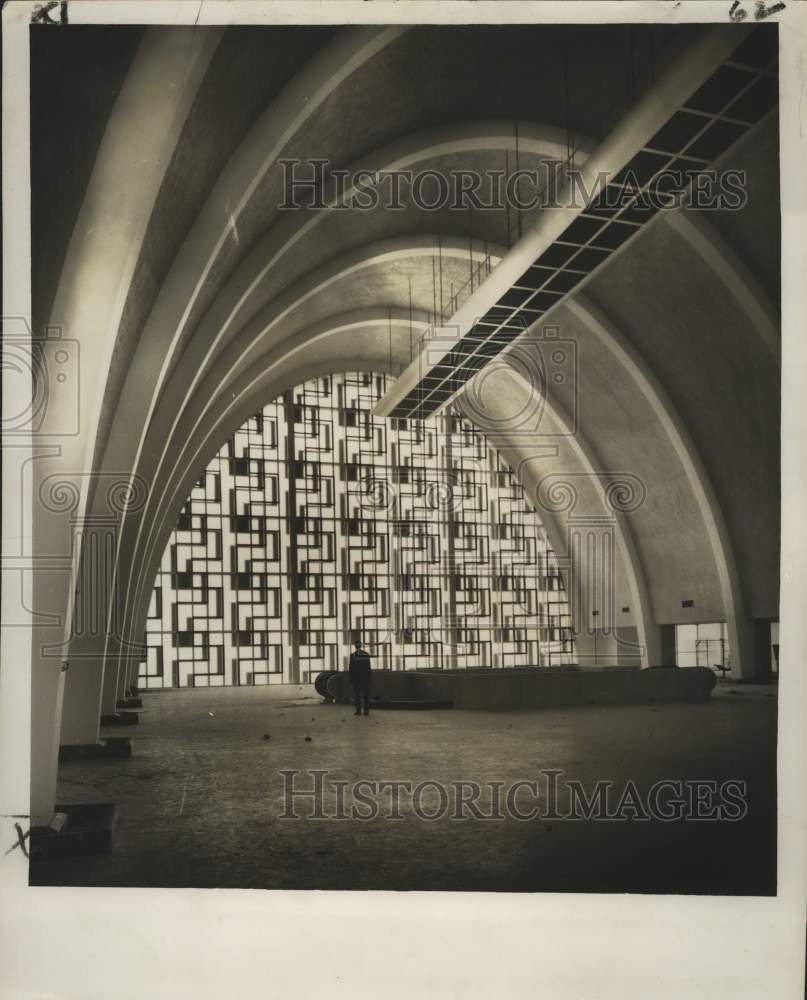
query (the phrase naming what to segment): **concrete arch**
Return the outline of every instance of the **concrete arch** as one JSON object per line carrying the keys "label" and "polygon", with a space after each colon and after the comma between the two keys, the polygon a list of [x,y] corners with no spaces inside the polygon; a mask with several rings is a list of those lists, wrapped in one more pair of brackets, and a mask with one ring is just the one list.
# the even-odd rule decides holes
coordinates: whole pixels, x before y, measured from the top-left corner
{"label": "concrete arch", "polygon": [[[249,302],[266,277],[286,252],[329,217],[330,208],[316,211],[302,226],[294,216],[274,226],[242,262],[194,333],[193,350],[202,359],[195,367],[187,394],[192,393],[232,327],[247,320],[250,307],[255,310],[261,305]],[[148,367],[160,366],[147,412],[137,403],[144,393],[125,389],[118,408],[117,432],[113,427],[104,457],[125,465],[132,450],[131,426],[148,427],[163,388],[168,391],[168,372],[175,369],[175,350],[182,336],[192,303],[189,298],[178,325],[171,325],[169,317],[160,315],[162,293],[145,328],[138,349]],[[351,169],[396,170],[405,168],[436,155],[477,149],[516,148],[512,123],[483,122],[438,130],[431,129],[405,137],[353,165]],[[559,129],[526,123],[520,127],[519,142],[526,153],[549,158],[565,155],[565,136]],[[201,262],[205,242],[197,241],[189,246],[193,231],[182,249],[172,270],[206,273],[213,264]],[[579,139],[578,162],[585,162],[590,143]],[[174,330],[169,347],[165,350],[164,329]],[[133,374],[138,383],[145,378],[145,370],[138,373],[136,358]],[[138,465],[141,440],[131,459],[133,466]],[[247,157],[242,146],[233,162]],[[348,196],[357,189],[349,185],[345,191]],[[172,294],[172,300],[177,307],[181,301]],[[224,174],[236,171],[232,163]],[[170,274],[164,292],[172,282]]]}
{"label": "concrete arch", "polygon": [[[184,465],[174,490],[158,524],[158,537],[141,564],[137,596],[132,605],[137,611],[131,627],[134,635],[142,630],[154,577],[177,516],[202,468],[225,439],[235,430],[268,398],[272,398],[285,388],[319,375],[341,370],[390,371],[385,331],[387,317],[382,313],[375,316],[351,316],[335,317],[317,329],[307,331],[307,335],[290,352],[281,345],[268,365],[264,360],[239,380],[241,387],[234,400],[221,400],[222,414],[214,427],[203,432],[204,436]],[[348,330],[360,330],[374,324],[382,329],[367,363],[367,333],[359,337],[359,354],[345,355],[344,336]],[[409,316],[398,314],[391,319],[398,332],[391,368],[406,349]],[[574,451],[592,469],[591,459],[586,448],[575,441]],[[547,527],[556,545],[562,537],[561,532],[552,522]],[[317,359],[313,364],[305,355],[313,341],[317,344]],[[629,541],[620,547],[627,553],[631,551]],[[639,579],[637,588],[631,590],[638,594],[643,582]],[[644,629],[639,632],[645,642],[647,637]],[[516,463],[514,472],[523,472]]]}
{"label": "concrete arch", "polygon": [[[315,56],[289,84],[253,126],[226,167],[187,236],[166,279],[140,337],[116,410],[103,457],[97,463],[104,468],[107,456],[115,456],[111,463],[131,470],[137,463],[142,435],[131,435],[132,426],[146,430],[198,297],[225,244],[232,239],[239,217],[246,209],[261,180],[276,161],[288,141],[304,127],[306,120],[345,79],[408,29],[404,26],[356,28],[339,34]],[[166,344],[166,330],[171,332]],[[137,446],[133,452],[133,436]]]}
{"label": "concrete arch", "polygon": [[[77,433],[63,433],[71,420],[71,393],[50,398],[41,438],[54,444],[36,466],[39,484],[56,475],[75,485],[77,504],[70,512],[38,505],[34,508],[36,550],[46,560],[63,560],[66,567],[55,574],[42,568],[35,573],[34,598],[36,611],[58,615],[58,628],[35,628],[32,664],[32,685],[31,816],[34,824],[48,824],[53,810],[64,677],[59,662],[45,651],[68,640],[72,619],[75,582],[79,553],[71,541],[75,530],[70,515],[80,524],[88,507],[94,453],[104,389],[115,340],[108,332],[117,330],[142,239],[175,146],[221,33],[195,33],[190,29],[177,29],[175,33],[146,32],[106,129],[65,260],[52,311],[53,322],[68,338],[77,337],[79,349],[70,376],[76,379]],[[133,127],[139,128],[141,160],[133,161],[127,138]],[[167,94],[158,81],[168,76],[183,82]]]}
{"label": "concrete arch", "polygon": [[[555,512],[540,502],[539,487],[549,468],[552,475],[582,477],[578,494],[585,516],[605,517],[613,523],[624,582],[628,589],[632,611],[628,618],[616,618],[612,623],[617,630],[621,627],[635,626],[641,651],[637,657],[643,667],[659,662],[660,650],[658,632],[654,625],[645,572],[626,515],[617,511],[605,501],[609,477],[597,455],[595,447],[573,423],[563,408],[548,390],[542,398],[541,388],[504,355],[499,370],[493,376],[500,384],[499,390],[489,393],[486,408],[491,419],[505,423],[512,412],[513,394],[506,389],[508,381],[524,398],[536,401],[540,408],[540,429],[525,436],[516,425],[485,435],[510,464],[518,479],[532,498],[535,509],[551,536],[557,555],[567,551],[569,512]],[[574,623],[578,633],[579,653],[585,657],[585,623],[579,621]],[[467,395],[472,386],[459,397],[461,409],[468,415]],[[579,576],[580,566],[571,563],[571,577]],[[567,571],[567,593],[573,593],[572,579]],[[598,581],[596,585],[609,585],[611,581]],[[622,656],[630,659],[623,649]]]}
{"label": "concrete arch", "polygon": [[[137,345],[102,452],[96,447],[94,471],[104,476],[105,471],[131,477],[135,466],[129,445],[133,439],[139,451],[141,434],[132,435],[132,427],[146,428],[182,334],[207,279],[232,235],[236,221],[257,189],[261,179],[292,136],[298,133],[310,116],[344,80],[409,28],[400,26],[358,28],[341,32],[300,71],[256,122],[222,174],[186,238],[166,278]],[[90,650],[75,650],[70,687],[78,700],[100,701],[98,673],[104,657],[105,637],[97,637]],[[55,737],[48,750],[47,787],[40,800],[53,802],[63,683],[61,674],[50,683],[57,696],[37,699],[47,719],[55,722]],[[195,71],[195,62],[186,55],[182,66],[149,74],[150,83],[174,78],[187,81],[181,93],[197,88],[202,74]],[[73,253],[73,247],[67,258],[78,271],[97,273],[96,266],[108,247],[89,254]],[[160,93],[150,93],[146,112],[156,124],[160,119],[154,108],[166,110],[172,105],[161,88]],[[211,49],[222,33],[216,29],[196,34],[190,28],[185,33],[196,39],[195,45]],[[113,136],[117,155],[130,160],[129,132],[126,127]],[[119,199],[119,176],[104,178],[108,198]],[[108,618],[113,612],[113,594],[98,594],[104,605],[100,613]],[[131,113],[121,101],[119,110],[127,127],[132,125]],[[135,88],[140,78],[130,70],[124,90]],[[104,514],[104,504],[93,505],[93,514]],[[134,253],[132,239],[119,244]],[[106,323],[103,332],[119,328],[117,323]],[[167,33],[162,39],[183,37],[177,33]],[[135,187],[143,183],[146,173],[137,177]],[[172,331],[166,350],[165,330]]]}
{"label": "concrete arch", "polygon": [[[202,429],[203,438],[195,455],[202,455],[190,473],[187,465],[182,467],[185,476],[182,484],[171,494],[169,511],[167,497],[155,514],[163,528],[162,543],[149,550],[155,560],[153,570],[145,569],[145,558],[142,553],[131,563],[139,569],[126,604],[121,609],[126,622],[116,635],[109,635],[105,650],[106,668],[102,676],[98,670],[98,663],[91,658],[85,666],[96,668],[92,677],[94,699],[103,701],[103,712],[114,712],[116,700],[123,696],[127,674],[124,666],[131,665],[133,655],[126,640],[122,644],[119,637],[141,636],[151,590],[142,581],[152,581],[166,542],[175,525],[176,517],[201,470],[217,447],[255,411],[271,392],[271,399],[284,388],[308,377],[305,373],[312,364],[314,374],[344,370],[347,363],[354,369],[389,371],[388,318],[385,309],[371,312],[366,311],[332,319],[311,330],[309,339],[290,351],[282,344],[272,360],[262,359],[252,367],[246,378],[255,385],[246,405],[241,397],[218,395],[218,402],[224,409],[225,431],[219,434],[219,425]],[[98,713],[77,695],[71,708],[75,721],[75,742],[84,742],[97,736]],[[409,314],[399,312],[391,317],[394,334],[393,371],[408,346],[410,323]],[[71,655],[71,669],[87,655],[86,649],[78,648]],[[365,366],[362,353],[372,343],[370,367]],[[306,353],[313,341],[317,347],[316,358]],[[265,385],[268,378],[281,387],[276,390]],[[139,617],[143,620],[136,628],[130,623]],[[136,514],[141,520],[147,512],[141,508]],[[328,344],[328,334],[340,334]],[[285,369],[291,369],[295,374],[284,376]],[[345,337],[352,338],[352,344],[344,344]],[[234,405],[238,405],[237,415],[232,417]]]}
{"label": "concrete arch", "polygon": [[[466,149],[469,143],[472,147],[485,146],[493,148],[498,144],[512,139],[511,129],[496,129],[493,123],[483,130],[478,126],[462,126],[455,134],[448,136],[437,134],[422,133],[413,145],[420,146],[429,142],[428,153]],[[393,145],[378,155],[381,161],[389,167],[391,163],[396,167],[418,162],[418,158],[424,154],[423,150],[412,152],[409,147],[413,140],[409,138]],[[562,150],[562,137],[552,134],[552,130],[538,130],[531,138],[534,144],[534,149],[545,155]],[[731,268],[719,252],[710,261],[710,266],[723,269],[727,274]],[[204,368],[204,363],[198,371],[200,376]],[[209,351],[206,360],[212,355]],[[245,301],[241,298],[239,305]],[[231,313],[229,319],[235,316]]]}
{"label": "concrete arch", "polygon": [[[189,399],[226,333],[266,275],[286,250],[328,216],[327,210],[322,210],[302,226],[295,226],[293,217],[287,226],[274,226],[261,243],[246,259],[226,288],[236,296],[225,316],[220,315],[221,303],[228,297],[225,291],[209,311],[194,339],[193,353],[204,352],[202,362],[183,374],[184,383],[190,378],[190,385],[185,388],[185,402]],[[180,367],[176,366],[169,377],[170,361],[164,358],[147,413],[142,415],[142,408],[146,394],[125,387],[108,442],[102,467],[131,468],[150,482],[151,478],[139,465],[146,434],[152,435],[156,432],[151,422],[159,405],[158,394],[161,385],[165,385],[164,399],[170,400],[171,411],[176,411],[176,384]],[[501,143],[506,148],[514,148],[516,141],[512,123],[487,123],[458,126],[449,130],[430,130],[407,137],[375,153],[364,165],[371,163],[378,169],[400,169],[436,154],[477,148],[490,149]],[[528,125],[518,137],[525,151],[548,158],[566,154],[565,133],[556,128]],[[578,160],[582,163],[587,157],[590,143],[582,138],[578,140]],[[133,371],[133,386],[142,385],[144,373]],[[160,352],[153,352],[152,365],[161,364]],[[131,426],[144,428],[141,435],[132,435]],[[153,313],[142,336],[147,341]],[[126,404],[127,397],[135,407],[141,407],[141,415]],[[171,343],[174,347],[182,331],[177,331]]]}
{"label": "concrete arch", "polygon": [[[150,499],[144,515],[149,515],[158,508],[163,489],[167,488],[185,446],[201,428],[208,411],[229,394],[232,382],[243,368],[242,360],[251,356],[258,367],[265,362],[254,346],[266,341],[263,351],[272,350],[272,335],[283,339],[293,321],[294,311],[300,303],[348,275],[379,262],[421,259],[430,265],[437,243],[436,236],[425,240],[392,240],[351,253],[303,279],[285,295],[272,302],[246,326],[219,357],[217,368],[210,372],[195,393],[196,411],[170,406],[171,394],[166,395],[160,415],[161,422],[151,429],[150,438],[160,446],[155,461],[144,476],[150,484],[154,507]],[[150,544],[156,522],[150,516],[139,516],[136,525],[124,520],[120,550],[122,567],[130,560],[132,570]],[[458,260],[467,260],[468,248],[459,240],[445,240],[443,246],[444,251]],[[403,359],[408,359],[409,312],[392,310],[393,321],[406,324],[405,348],[407,352]],[[123,604],[127,607],[132,594],[130,577],[119,580],[119,585],[126,588]],[[429,318],[420,309],[412,313],[419,326],[424,327]],[[375,322],[386,327],[386,311],[380,311]],[[178,443],[173,453],[168,450],[172,440]],[[485,255],[477,249],[474,256],[481,261]],[[124,535],[127,529],[135,531],[134,536]],[[149,533],[141,539],[144,529]]]}
{"label": "concrete arch", "polygon": [[[263,359],[241,378],[233,400],[220,398],[220,415],[212,428],[198,431],[204,435],[177,475],[173,491],[161,511],[152,545],[144,552],[133,609],[132,634],[139,633],[144,625],[152,581],[180,509],[210,454],[260,406],[260,402],[289,386],[324,373],[352,368],[389,371],[390,367],[384,328],[388,317],[381,315],[336,317],[307,332],[293,349],[287,351],[285,342],[278,348],[269,364]],[[627,525],[617,517],[617,535],[620,555],[625,567],[640,644],[645,649],[641,661],[646,665],[658,659],[658,642],[653,630],[643,572]],[[597,508],[604,512],[602,472],[588,443],[570,433],[566,439],[572,462],[585,470],[598,495]],[[537,486],[539,475],[531,464],[530,446],[514,447],[490,439],[510,460],[516,474],[529,491]],[[381,334],[370,353],[372,361],[368,369],[366,351],[368,342],[366,334],[359,342],[359,353],[346,356],[343,341],[346,332],[381,326]],[[563,524],[536,507],[557,552],[564,549]],[[391,318],[398,331],[392,366],[407,347],[401,336],[408,333],[408,316],[399,313]],[[512,368],[506,374],[525,394],[536,391]],[[568,432],[568,421],[557,406],[550,405],[553,420]],[[317,343],[317,360],[312,364],[304,355]]]}
{"label": "concrete arch", "polygon": [[[384,310],[334,317],[294,336],[292,346],[286,340],[271,354],[262,358],[240,377],[230,393],[218,397],[218,414],[216,420],[198,429],[198,434],[189,444],[189,453],[172,478],[170,491],[161,497],[162,502],[155,516],[148,547],[137,557],[137,572],[126,608],[130,612],[126,633],[133,636],[142,634],[154,576],[179,513],[194,483],[217,448],[265,402],[283,391],[308,379],[337,371],[362,370],[394,374],[408,352],[409,314],[398,311],[389,318]],[[391,365],[387,327],[391,321],[393,333]],[[125,670],[127,657],[122,655],[119,662]],[[425,328],[428,319],[420,317],[420,325]]]}
{"label": "concrete arch", "polygon": [[[180,413],[199,386],[227,333],[242,313],[249,313],[249,302],[267,275],[286,251],[328,217],[329,209],[319,211],[301,226],[294,226],[295,219],[290,217],[288,225],[275,226],[245,260],[219,296],[195,334],[192,350],[203,357],[192,369],[182,371],[179,366],[174,368],[166,383],[163,399],[170,400],[171,416],[176,417],[178,391],[185,392],[179,408]],[[516,148],[516,138],[511,122],[481,122],[437,130],[432,129],[409,136],[378,151],[352,168],[393,170],[405,168],[436,155],[473,149]],[[119,410],[121,430],[119,437],[111,435],[104,463],[126,467],[131,460],[133,468],[150,480],[150,475],[140,468],[140,458],[146,433],[162,440],[169,418],[156,416],[160,403],[153,401],[140,441],[132,441],[131,426],[141,426],[124,407]],[[549,158],[566,156],[566,135],[560,129],[528,123],[521,126],[518,141],[525,153]],[[462,256],[469,253],[461,241],[448,238],[440,248],[451,255]],[[585,162],[591,146],[590,140],[578,137],[577,156],[580,163]],[[470,254],[477,261],[482,259],[478,249]],[[433,240],[432,255],[437,249],[437,240]],[[161,466],[161,459],[157,465],[157,474]],[[347,194],[355,189],[348,186]]]}
{"label": "concrete arch", "polygon": [[[227,427],[224,438],[243,422],[267,395],[267,383],[278,379],[274,369],[288,361],[289,356],[310,349],[312,343],[320,344],[359,326],[380,327],[382,335],[376,350],[389,370],[389,353],[385,351],[384,336],[387,317],[382,312],[375,315],[339,317],[336,327],[333,319],[325,321],[317,328],[305,331],[283,341],[268,359],[263,357],[233,385],[235,402],[221,395],[215,402],[219,413],[207,430],[197,422],[189,441],[201,441],[178,467],[167,503],[150,523],[153,527],[146,547],[135,562],[142,568],[131,605],[136,610],[131,634],[138,633],[150,593],[147,589],[180,509],[211,447],[211,438],[222,438],[221,426]],[[644,574],[629,527],[620,515],[615,519],[620,555],[625,565],[632,606],[637,609],[631,619],[636,622],[640,645],[644,647],[643,664],[657,661],[659,656],[658,636],[654,630]],[[568,419],[557,405],[550,402],[549,406],[576,465],[584,469],[599,496],[598,509],[605,510],[601,501],[604,488],[603,471],[590,444],[572,432]],[[538,483],[537,473],[531,466],[530,446],[515,447],[506,440],[493,436],[491,443],[510,456],[517,476],[528,488]],[[536,389],[514,370],[507,374],[523,392],[534,393]],[[408,331],[408,315],[398,313],[393,315],[392,321],[405,335]],[[557,552],[561,550],[562,532],[558,526],[549,524]],[[312,376],[304,364],[296,369],[296,380],[301,381]],[[396,362],[407,348],[398,335],[394,356]],[[328,371],[329,362],[319,362],[319,370]],[[353,363],[361,368],[361,357],[356,357]],[[429,317],[422,317],[419,322],[425,326]],[[294,340],[296,345],[289,350],[289,340]],[[546,512],[538,510],[543,521]]]}
{"label": "concrete arch", "polygon": [[[735,643],[734,641],[735,648],[739,648],[739,644],[737,639],[735,637]],[[393,253],[395,252],[392,247],[391,249],[390,247],[391,253],[395,254]],[[464,250],[459,251],[464,254]],[[644,629],[645,632],[647,632],[647,629]],[[636,604],[635,600],[633,603]]]}
{"label": "concrete arch", "polygon": [[[715,541],[713,547],[716,554],[716,562],[721,568],[721,578],[723,582],[724,601],[730,621],[743,621],[741,598],[737,589],[737,577],[736,570],[732,573],[726,570],[727,562],[722,556],[726,550],[724,537],[723,542]],[[628,348],[623,337],[621,345],[611,337],[605,337],[612,352],[617,348],[616,353],[621,357],[621,362],[634,380],[636,376],[631,370],[631,365],[625,365],[625,352]],[[652,618],[647,601],[646,590],[642,594],[635,588],[632,605],[643,608],[643,620],[649,622]],[[388,251],[379,247],[382,255],[387,251],[392,259],[401,252],[405,253],[408,251],[390,244]],[[589,324],[591,327],[591,312],[594,307],[589,304],[588,310],[584,307],[576,310],[576,314],[589,320]],[[209,387],[210,392],[203,389],[201,397],[206,398],[214,391],[215,387],[212,383]],[[357,259],[346,264],[344,271],[348,271],[354,266],[360,266]],[[238,358],[242,356],[242,348],[234,346],[233,357]],[[707,510],[710,506],[699,495],[699,503],[702,509]],[[602,337],[603,324],[593,324],[598,334]],[[734,648],[740,649],[740,642],[739,637],[735,635],[733,639]],[[734,579],[734,587],[726,583],[728,579]],[[654,404],[658,404],[658,396],[652,396]],[[713,526],[715,520],[710,517],[707,522]],[[428,254],[428,248],[421,248],[420,252]],[[464,249],[458,246],[457,249],[459,253],[465,253]],[[412,250],[414,245],[410,240],[408,250]],[[240,346],[240,338],[244,336],[243,331],[237,342]],[[648,628],[643,626],[643,631],[647,634]],[[184,439],[187,435],[183,432],[180,436]],[[635,546],[632,557],[635,562]],[[698,482],[697,475],[692,482]],[[335,271],[340,272],[341,264]],[[229,375],[233,374],[234,370],[232,368]],[[250,342],[248,334],[246,342]],[[231,377],[226,376],[225,382]],[[713,530],[711,537],[715,537]],[[366,263],[366,257],[362,263]],[[147,540],[147,551],[149,542]]]}
{"label": "concrete arch", "polygon": [[[254,310],[216,355],[210,349],[197,368],[173,372],[167,384],[164,398],[173,402],[169,415],[162,414],[162,423],[156,411],[149,430],[155,429],[161,434],[171,429],[168,420],[175,421],[205,384],[210,384],[213,373],[210,363],[215,359],[215,386],[226,386],[227,381],[238,369],[237,363],[226,369],[222,380],[221,369],[225,358],[237,361],[262,350],[262,341],[280,325],[293,318],[294,313],[326,291],[332,291],[337,284],[367,268],[419,259],[429,266],[439,252],[449,261],[467,262],[470,256],[477,265],[484,263],[485,253],[480,244],[469,247],[468,242],[458,237],[425,234],[417,237],[390,238],[352,249],[303,276],[276,296],[263,302],[258,310]],[[489,251],[495,264],[505,250],[500,247],[490,247]],[[176,402],[178,392],[183,393],[179,407]],[[197,352],[195,342],[192,351]]]}
{"label": "concrete arch", "polygon": [[[775,615],[778,566],[778,400],[779,371],[768,344],[734,292],[706,266],[674,226],[662,222],[649,228],[637,241],[637,252],[617,256],[602,275],[596,274],[586,286],[585,294],[633,346],[674,407],[705,468],[728,530],[741,584],[742,602],[734,602],[749,617],[762,619]],[[714,608],[699,602],[699,594],[682,592],[660,620],[668,622],[697,620],[696,614],[678,617],[683,599],[693,597],[708,621],[732,610],[725,602],[725,582],[715,590]],[[607,393],[609,388],[601,383],[587,392],[598,411],[603,408],[596,393]],[[588,326],[568,309],[585,338],[597,343]],[[703,534],[704,550],[716,550],[713,541]],[[733,647],[742,660],[744,642],[738,641]],[[686,470],[673,450],[674,459],[683,476]],[[655,286],[654,295],[636,294],[644,289]],[[754,530],[749,530],[749,518],[756,522]],[[655,424],[649,403],[645,406]]]}
{"label": "concrete arch", "polygon": [[[52,310],[52,323],[69,335],[81,332],[83,352],[90,356],[75,359],[80,364],[78,402],[80,408],[78,440],[60,445],[62,457],[79,462],[78,469],[92,469],[104,386],[115,342],[107,330],[117,330],[145,231],[172,154],[204,74],[223,32],[216,30],[197,39],[189,29],[180,29],[177,35],[148,30],[140,46],[121,95],[110,117],[67,253]],[[157,99],[163,89],[159,82],[166,73],[175,73],[182,64],[184,84],[171,100]],[[133,160],[126,137],[135,128],[142,137],[143,159]],[[81,517],[90,493],[90,478],[82,477],[77,515]],[[65,417],[50,399],[48,419],[56,423]]]}
{"label": "concrete arch", "polygon": [[664,219],[688,244],[732,296],[747,316],[752,327],[777,367],[781,368],[781,345],[780,322],[766,294],[753,274],[722,236],[698,212],[678,210],[664,214]]}
{"label": "concrete arch", "polygon": [[568,307],[618,359],[633,385],[647,401],[685,470],[688,483],[706,525],[713,560],[718,573],[729,630],[731,647],[740,653],[751,638],[746,635],[744,604],[739,574],[727,527],[717,498],[697,449],[684,423],[658,379],[630,342],[591,301],[581,294],[568,301]]}
{"label": "concrete arch", "polygon": [[[148,386],[148,412],[153,418],[161,414],[159,422],[139,422],[123,402],[118,412],[117,432],[113,431],[102,468],[115,466],[138,474],[146,469],[140,462],[143,437],[130,434],[133,425],[163,442],[157,426],[164,417],[168,426],[173,426],[176,411],[190,405],[195,391],[205,385],[206,369],[218,364],[218,350],[226,351],[226,338],[229,330],[242,330],[259,308],[262,279],[286,247],[297,245],[316,224],[300,226],[291,221],[285,228],[282,223],[275,225],[256,249],[244,259],[238,269],[215,299],[197,328],[191,320],[201,287],[197,282],[189,299],[183,303],[181,294],[168,302],[180,319],[166,355],[155,340],[149,346],[147,334],[174,278],[173,293],[182,285],[175,271],[186,267],[189,273],[181,277],[188,288],[188,275],[209,272],[215,266],[214,257],[195,259],[186,242],[152,313],[140,344],[147,366],[133,372],[128,398],[140,397],[143,383]],[[412,134],[377,151],[353,166],[381,165],[393,170],[418,162],[422,156],[446,155],[471,149],[513,148],[514,136],[511,124],[488,122]],[[565,134],[539,126],[521,127],[521,148],[537,155],[553,156],[565,154]],[[355,68],[380,50],[394,38],[383,39],[369,31],[351,35],[357,47]],[[229,213],[224,238],[216,245],[218,249],[238,236],[237,213]],[[247,139],[223,174],[231,180],[237,175],[236,160],[245,170]],[[184,365],[178,349],[184,345],[184,351],[204,350],[202,364]],[[316,75],[332,54],[329,49],[315,58],[305,72]],[[257,173],[239,205],[239,213],[248,209],[249,194],[256,192]],[[170,460],[171,451],[167,448],[161,455],[157,469]],[[261,254],[272,245],[276,254],[261,261]],[[586,143],[577,157],[580,163],[586,159]],[[155,376],[153,393],[148,375],[148,365]],[[176,405],[178,387],[182,387],[180,407]],[[210,198],[221,196],[221,183]],[[255,159],[255,146],[248,151]],[[288,94],[284,94],[280,104],[288,100]],[[235,378],[238,367],[229,372]],[[287,241],[278,248],[278,239]],[[718,256],[716,266],[724,266]],[[117,445],[125,446],[123,454]]]}
{"label": "concrete arch", "polygon": [[[202,358],[194,367],[184,399],[189,397],[221,348],[229,331],[246,322],[265,302],[256,296],[267,276],[289,250],[323,223],[330,215],[331,207],[309,214],[301,225],[296,217],[290,215],[271,228],[255,248],[246,256],[220,293],[193,334],[192,348],[186,343],[185,350],[191,349]],[[516,141],[511,122],[480,122],[441,130],[430,129],[407,136],[377,151],[351,166],[351,173],[364,169],[389,171],[405,169],[434,156],[480,149],[515,149]],[[164,385],[168,393],[167,370],[175,370],[175,361],[165,356],[149,410],[142,416],[121,399],[121,435],[118,440],[113,432],[107,451],[119,462],[121,457],[131,452],[131,426],[142,426],[144,434],[157,405],[157,397]],[[525,153],[548,158],[565,156],[565,135],[559,129],[522,122],[519,133],[519,144]],[[585,163],[591,143],[580,138],[577,157],[580,163]],[[185,251],[184,247],[176,266],[185,269],[203,270],[201,263],[180,260]],[[168,354],[172,353],[182,332],[179,328],[174,335]],[[143,341],[148,341],[152,324],[151,317],[143,333]],[[345,192],[346,198],[357,191],[356,186],[347,186]],[[139,462],[139,448],[132,459],[134,467]],[[204,252],[198,246],[195,253],[199,256]]]}

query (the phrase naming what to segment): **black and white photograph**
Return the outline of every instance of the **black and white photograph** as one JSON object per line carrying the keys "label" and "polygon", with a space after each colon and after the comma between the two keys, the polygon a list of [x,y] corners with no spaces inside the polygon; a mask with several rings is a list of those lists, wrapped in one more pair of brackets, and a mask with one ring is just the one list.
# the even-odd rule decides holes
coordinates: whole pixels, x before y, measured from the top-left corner
{"label": "black and white photograph", "polygon": [[[802,997],[804,986],[804,700],[805,444],[803,56],[807,21],[795,2],[479,3],[25,2],[4,4],[3,165],[3,610],[0,894],[15,892],[0,909],[0,946],[72,923],[90,957],[108,936],[130,959],[93,976],[92,961],[60,988],[60,966],[15,946],[0,997],[263,995],[283,947],[251,939],[271,917],[294,942],[280,995],[493,996],[735,996]],[[258,971],[169,973],[166,935],[187,935],[178,952],[216,948],[193,913],[225,935],[228,956],[269,948]],[[456,955],[382,981],[363,964],[410,961],[445,928],[461,940]],[[600,941],[612,932],[622,968],[604,983]],[[163,932],[147,944],[148,916],[165,902]],[[519,926],[498,950],[496,911]],[[394,946],[363,942],[395,919]],[[659,937],[657,965],[640,940]]]}

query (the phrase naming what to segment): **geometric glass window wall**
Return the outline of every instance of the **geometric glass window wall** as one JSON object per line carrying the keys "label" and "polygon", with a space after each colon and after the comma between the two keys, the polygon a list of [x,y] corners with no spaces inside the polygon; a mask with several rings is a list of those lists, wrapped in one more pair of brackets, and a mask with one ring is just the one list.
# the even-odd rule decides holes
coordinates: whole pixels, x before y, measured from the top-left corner
{"label": "geometric glass window wall", "polygon": [[511,470],[466,419],[449,412],[423,420],[379,419],[370,412],[392,383],[385,375],[349,372],[308,381],[274,400],[248,420],[212,459],[183,508],[162,560],[149,605],[140,687],[213,686],[309,682],[322,669],[345,669],[352,639],[360,636],[377,669],[555,666],[576,662],[571,625],[561,574],[542,525]]}

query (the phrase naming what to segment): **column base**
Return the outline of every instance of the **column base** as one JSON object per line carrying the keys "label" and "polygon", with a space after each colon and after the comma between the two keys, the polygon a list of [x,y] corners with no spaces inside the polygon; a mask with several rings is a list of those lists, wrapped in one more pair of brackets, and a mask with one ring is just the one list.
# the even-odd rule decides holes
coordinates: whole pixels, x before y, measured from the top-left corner
{"label": "column base", "polygon": [[59,751],[59,760],[64,761],[82,759],[127,758],[132,756],[132,737],[106,737],[93,743],[69,745],[61,745]]}
{"label": "column base", "polygon": [[117,709],[127,709],[142,708],[143,706],[141,697],[128,696],[126,698],[118,700],[116,705]]}
{"label": "column base", "polygon": [[132,711],[121,711],[110,714],[102,714],[100,720],[101,726],[112,726],[135,725],[139,723],[139,713]]}
{"label": "column base", "polygon": [[82,804],[57,805],[55,818],[49,826],[32,827],[30,834],[30,858],[32,863],[58,858],[85,856],[111,853],[116,806],[112,803]]}

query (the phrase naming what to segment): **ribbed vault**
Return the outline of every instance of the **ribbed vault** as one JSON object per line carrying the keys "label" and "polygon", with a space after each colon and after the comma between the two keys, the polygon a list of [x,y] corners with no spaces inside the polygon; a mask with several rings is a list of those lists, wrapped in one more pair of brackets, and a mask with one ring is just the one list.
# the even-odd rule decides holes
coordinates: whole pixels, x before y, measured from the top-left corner
{"label": "ribbed vault", "polygon": [[[630,99],[620,67],[627,37],[618,29],[576,28],[574,53],[565,54],[563,33],[538,26],[515,29],[370,27],[295,32],[272,70],[260,54],[283,50],[281,28],[250,40],[245,58],[261,68],[252,87],[239,69],[237,31],[144,32],[101,139],[54,294],[43,280],[33,294],[68,336],[82,339],[82,430],[60,455],[38,461],[38,477],[60,476],[78,485],[77,519],[115,513],[117,562],[103,610],[120,609],[120,636],[69,636],[74,582],[68,574],[39,579],[36,601],[65,625],[40,630],[50,645],[62,642],[70,667],[65,704],[89,704],[96,723],[103,675],[104,699],[113,701],[132,675],[155,571],[182,504],[212,455],[245,419],[284,390],[317,375],[352,369],[397,375],[412,359],[413,343],[475,271],[493,268],[537,213],[424,211],[407,199],[399,211],[282,210],[282,159],[322,157],[338,168],[503,171],[516,165],[544,170],[566,158],[570,142],[581,163],[612,130]],[[661,625],[713,619],[729,621],[735,673],[753,674],[749,638],[753,620],[778,615],[778,290],[763,248],[778,247],[778,163],[756,151],[777,148],[776,120],[770,115],[723,158],[745,170],[749,208],[732,213],[663,212],[551,317],[562,339],[574,346],[574,413],[565,397],[525,377],[516,355],[498,359],[482,390],[468,389],[458,404],[503,455],[532,495],[556,551],[563,555],[580,519],[608,523],[616,541],[616,635],[643,648],[642,663],[659,662]],[[43,659],[39,733],[53,730],[53,740],[35,745],[43,776],[34,793],[42,813],[51,797],[63,677]],[[634,83],[642,90],[697,28],[656,31],[655,66],[643,64]],[[44,551],[71,551],[67,512],[40,511],[36,531]],[[605,479],[616,472],[641,485],[641,503],[615,508]],[[109,511],[109,478],[143,484],[143,503]],[[576,483],[576,503],[570,507],[546,502],[550,478]],[[135,166],[128,136],[140,120],[147,124]],[[199,176],[183,187],[197,150]],[[441,40],[450,29],[459,41],[447,51]],[[169,94],[154,79],[182,81]],[[539,415],[524,434],[523,412]],[[572,554],[567,587],[575,588]],[[568,76],[568,96],[557,89]]]}

